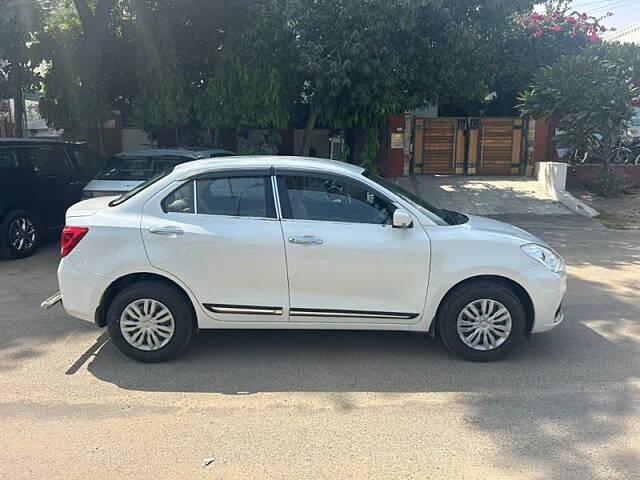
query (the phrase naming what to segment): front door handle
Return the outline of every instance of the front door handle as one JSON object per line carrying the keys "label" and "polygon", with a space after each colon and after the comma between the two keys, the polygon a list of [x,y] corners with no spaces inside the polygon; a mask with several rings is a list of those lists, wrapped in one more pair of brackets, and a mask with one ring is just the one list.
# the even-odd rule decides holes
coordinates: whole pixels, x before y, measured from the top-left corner
{"label": "front door handle", "polygon": [[184,234],[184,230],[178,227],[172,226],[153,226],[148,229],[151,234],[155,234],[169,236],[176,236]]}
{"label": "front door handle", "polygon": [[304,245],[321,245],[325,242],[320,238],[315,236],[309,235],[306,235],[298,237],[290,237],[288,240],[290,243]]}

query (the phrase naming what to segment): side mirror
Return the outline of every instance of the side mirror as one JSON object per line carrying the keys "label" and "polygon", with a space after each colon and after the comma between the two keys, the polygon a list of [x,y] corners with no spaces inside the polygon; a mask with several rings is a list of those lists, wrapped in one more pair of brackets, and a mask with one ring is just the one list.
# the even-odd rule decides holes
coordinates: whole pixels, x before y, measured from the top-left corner
{"label": "side mirror", "polygon": [[394,211],[392,224],[393,228],[413,228],[413,220],[410,214],[406,211],[402,209],[398,208]]}

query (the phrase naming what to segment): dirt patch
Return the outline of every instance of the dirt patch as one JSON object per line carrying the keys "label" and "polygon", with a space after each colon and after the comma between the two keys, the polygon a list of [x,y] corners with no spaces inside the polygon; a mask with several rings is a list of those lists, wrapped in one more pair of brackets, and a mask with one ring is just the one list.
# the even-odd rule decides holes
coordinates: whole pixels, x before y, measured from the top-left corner
{"label": "dirt patch", "polygon": [[615,197],[609,198],[602,198],[583,190],[572,190],[571,193],[595,209],[600,213],[600,217],[598,217],[602,224],[608,228],[621,230],[640,229],[640,187],[635,187],[626,190]]}

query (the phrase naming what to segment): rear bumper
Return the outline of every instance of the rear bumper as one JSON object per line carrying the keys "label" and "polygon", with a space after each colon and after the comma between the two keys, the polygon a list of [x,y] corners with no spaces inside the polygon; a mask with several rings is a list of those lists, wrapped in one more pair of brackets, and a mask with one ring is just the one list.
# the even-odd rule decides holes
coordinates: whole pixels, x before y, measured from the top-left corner
{"label": "rear bumper", "polygon": [[111,281],[108,278],[90,273],[77,268],[68,258],[63,258],[58,268],[58,281],[63,305],[68,314],[74,317],[84,320],[88,322],[95,323],[96,310],[100,302],[102,294]]}
{"label": "rear bumper", "polygon": [[530,296],[533,304],[534,314],[534,320],[531,333],[542,333],[553,329],[559,325],[564,319],[564,315],[562,307],[562,303],[567,287],[566,285],[567,277],[565,272],[558,273],[554,273],[544,266],[539,265],[517,275],[514,280],[522,285]]}

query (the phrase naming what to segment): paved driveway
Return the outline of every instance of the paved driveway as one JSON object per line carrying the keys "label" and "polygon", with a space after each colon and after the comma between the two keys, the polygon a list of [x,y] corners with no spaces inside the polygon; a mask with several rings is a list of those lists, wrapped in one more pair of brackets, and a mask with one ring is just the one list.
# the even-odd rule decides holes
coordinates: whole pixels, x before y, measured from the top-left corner
{"label": "paved driveway", "polygon": [[[313,478],[518,479],[638,479],[640,474],[640,232],[613,232],[582,216],[508,217],[549,241],[568,259],[570,279],[565,321],[555,332],[534,336],[503,362],[477,365],[456,359],[442,345],[417,334],[373,332],[231,331],[201,334],[185,358],[169,363],[143,366],[122,356],[100,330],[67,316],[60,308],[40,312],[36,305],[56,288],[57,247],[53,244],[25,261],[0,263],[0,479],[202,478],[250,478],[309,479]],[[217,459],[210,466],[200,467],[205,456]]]}
{"label": "paved driveway", "polygon": [[442,208],[480,215],[517,214],[526,214],[541,215],[550,214],[559,215],[573,213],[560,203],[549,197],[539,186],[537,181],[529,177],[490,177],[458,176],[437,176],[417,175],[406,178],[395,179],[397,183],[422,197],[427,201]]}

